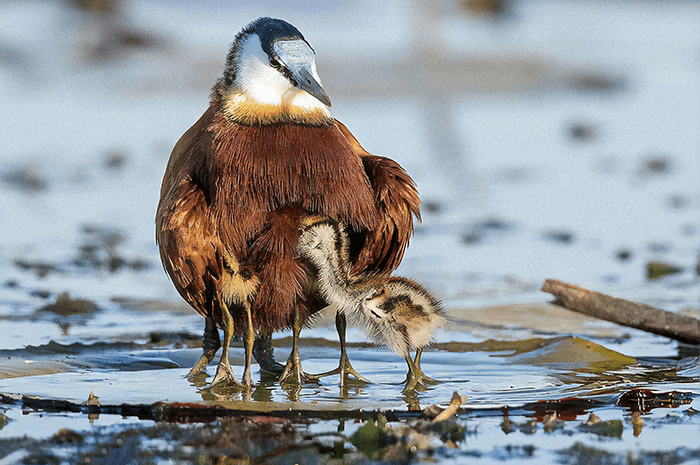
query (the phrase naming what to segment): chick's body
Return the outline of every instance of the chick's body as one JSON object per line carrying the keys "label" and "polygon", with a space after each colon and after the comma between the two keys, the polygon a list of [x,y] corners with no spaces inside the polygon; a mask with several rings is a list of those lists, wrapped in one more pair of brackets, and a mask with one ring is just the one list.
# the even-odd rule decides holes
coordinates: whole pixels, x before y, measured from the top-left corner
{"label": "chick's body", "polygon": [[[406,359],[409,369],[406,385],[411,389],[419,382],[430,380],[422,372],[420,366],[420,356],[423,348],[430,343],[436,331],[446,325],[447,321],[445,312],[440,302],[418,283],[404,277],[378,277],[353,273],[349,262],[347,235],[342,225],[330,220],[322,220],[305,227],[299,241],[298,247],[300,255],[308,259],[318,277],[319,288],[324,298],[364,329],[368,336],[379,344],[385,345]],[[411,359],[410,352],[416,350],[415,360]]]}

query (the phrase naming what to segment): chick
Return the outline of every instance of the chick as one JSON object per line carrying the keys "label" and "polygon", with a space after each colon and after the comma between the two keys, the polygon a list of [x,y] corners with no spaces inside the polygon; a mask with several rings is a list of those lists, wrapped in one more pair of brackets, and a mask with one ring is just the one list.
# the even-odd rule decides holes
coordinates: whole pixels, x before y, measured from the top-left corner
{"label": "chick", "polygon": [[[436,330],[446,325],[447,319],[442,305],[419,284],[406,278],[394,277],[383,279],[373,276],[358,276],[351,273],[347,234],[341,224],[325,219],[303,228],[298,245],[298,253],[312,263],[318,276],[318,285],[324,298],[352,321],[362,327],[370,338],[379,344],[383,344],[407,360],[408,374],[405,383],[407,390],[414,389],[419,383],[424,384],[434,381],[422,373],[420,362],[423,347],[429,344]],[[416,350],[416,356],[412,359],[409,353]]]}
{"label": "chick", "polygon": [[[407,390],[415,388],[418,383],[430,384],[435,382],[423,373],[420,364],[423,347],[429,345],[435,331],[446,326],[447,322],[446,315],[441,303],[417,282],[399,276],[389,278],[386,283],[375,288],[371,294],[364,297],[361,302],[360,308],[365,318],[365,331],[376,342],[385,345],[398,354],[404,357],[408,366],[406,385]],[[414,349],[416,353],[414,360],[409,354]]]}

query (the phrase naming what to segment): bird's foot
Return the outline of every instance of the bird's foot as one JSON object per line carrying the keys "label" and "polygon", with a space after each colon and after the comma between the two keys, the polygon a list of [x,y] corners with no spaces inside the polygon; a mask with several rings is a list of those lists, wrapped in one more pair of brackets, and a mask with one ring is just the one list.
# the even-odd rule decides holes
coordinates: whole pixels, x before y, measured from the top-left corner
{"label": "bird's foot", "polygon": [[416,353],[415,359],[412,359],[408,353],[404,356],[408,367],[408,372],[406,376],[404,392],[409,392],[416,389],[423,390],[427,389],[429,386],[438,384],[438,381],[424,374],[420,365],[422,353],[422,349],[419,348]]}
{"label": "bird's foot", "polygon": [[206,377],[206,369],[213,359],[220,347],[220,342],[217,330],[215,324],[212,320],[207,319],[202,344],[202,354],[198,360],[188,373],[187,378],[191,381],[202,377]]}
{"label": "bird's foot", "polygon": [[409,371],[404,382],[404,392],[412,391],[417,389],[420,390],[424,390],[439,383],[438,381],[426,375],[421,371],[417,373],[413,373]]}
{"label": "bird's foot", "polygon": [[301,361],[297,353],[296,356],[290,355],[289,359],[279,379],[280,384],[284,384],[301,385],[311,383],[319,383],[319,376],[305,373],[302,369],[301,365]]}
{"label": "bird's foot", "polygon": [[264,336],[260,335],[255,338],[255,341],[253,347],[253,355],[261,370],[278,375],[282,374],[285,370],[285,366],[274,359],[274,350],[271,341],[271,336]]}
{"label": "bird's foot", "polygon": [[422,385],[427,387],[429,386],[433,386],[439,384],[439,381],[433,378],[428,376],[421,372],[419,376],[419,380],[418,382]]}
{"label": "bird's foot", "polygon": [[348,355],[342,354],[339,365],[336,369],[316,375],[319,378],[339,374],[340,376],[340,384],[342,388],[346,381],[351,381],[350,376],[354,376],[355,380],[364,383],[371,383],[371,381],[357,372],[352,366],[350,361],[347,356]]}
{"label": "bird's foot", "polygon": [[240,388],[244,388],[245,386],[239,382],[233,373],[231,366],[227,363],[222,363],[220,362],[217,368],[216,374],[214,378],[210,384],[211,387],[225,383],[227,386]]}
{"label": "bird's foot", "polygon": [[187,378],[191,380],[201,377],[202,375],[206,375],[206,369],[210,362],[210,359],[206,355],[202,355],[188,373]]}
{"label": "bird's foot", "polygon": [[245,387],[249,389],[253,386],[251,373],[249,367],[245,367],[243,375],[242,378],[242,382]]}

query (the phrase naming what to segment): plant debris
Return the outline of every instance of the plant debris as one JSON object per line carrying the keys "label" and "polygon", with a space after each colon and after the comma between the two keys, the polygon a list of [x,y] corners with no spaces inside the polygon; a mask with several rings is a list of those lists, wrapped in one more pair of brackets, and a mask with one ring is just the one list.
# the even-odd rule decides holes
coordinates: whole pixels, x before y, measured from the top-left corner
{"label": "plant debris", "polygon": [[96,304],[90,300],[75,298],[71,298],[67,292],[64,292],[58,295],[55,302],[44,306],[38,309],[37,312],[49,312],[64,317],[72,315],[81,315],[94,313],[98,308]]}

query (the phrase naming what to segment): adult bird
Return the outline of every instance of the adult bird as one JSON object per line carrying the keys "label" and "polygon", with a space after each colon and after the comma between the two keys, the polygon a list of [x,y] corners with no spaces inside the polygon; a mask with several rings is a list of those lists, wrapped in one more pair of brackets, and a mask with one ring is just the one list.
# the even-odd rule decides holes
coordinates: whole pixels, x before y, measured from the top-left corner
{"label": "adult bird", "polygon": [[[243,334],[245,353],[244,385],[251,386],[250,366],[255,336],[267,340],[274,331],[293,328],[293,346],[281,382],[301,383],[311,379],[302,371],[298,350],[299,330],[308,317],[327,305],[318,289],[313,269],[295,253],[302,223],[311,216],[327,217],[343,225],[348,231],[353,271],[386,276],[399,265],[413,230],[413,217],[419,218],[419,197],[413,181],[395,161],[366,152],[343,124],[331,117],[331,101],[322,87],[315,66],[315,52],[298,29],[283,20],[263,17],[247,25],[235,38],[227,56],[224,73],[213,86],[209,108],[175,145],[164,175],[156,217],[156,238],[164,268],[182,297],[205,318],[203,354],[190,372],[190,377],[204,371],[221,345],[222,353],[212,385],[222,382],[240,386],[229,365],[228,352],[233,335]],[[339,370],[341,378],[352,371],[343,349]],[[335,319],[344,336],[344,316]],[[222,345],[217,327],[224,331]]]}

